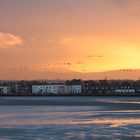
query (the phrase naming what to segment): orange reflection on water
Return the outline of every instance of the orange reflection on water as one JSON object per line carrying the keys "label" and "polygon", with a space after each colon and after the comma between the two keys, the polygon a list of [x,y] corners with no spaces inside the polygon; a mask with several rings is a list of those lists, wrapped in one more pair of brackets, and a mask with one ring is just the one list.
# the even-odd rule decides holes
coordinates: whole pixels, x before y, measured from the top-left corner
{"label": "orange reflection on water", "polygon": [[29,113],[31,112],[25,113],[27,112],[23,113],[16,113],[4,114],[0,114],[0,118],[9,117],[17,116],[22,115],[26,115],[28,116],[33,115],[37,116],[35,115],[41,115],[41,116],[45,115],[43,116],[48,115],[76,115],[83,116],[94,115],[98,115],[102,113],[140,113],[140,110],[109,110],[111,111],[107,110],[102,111],[98,110],[100,111],[96,111],[82,112],[64,112],[66,111],[60,112],[61,111],[57,112],[41,112]]}
{"label": "orange reflection on water", "polygon": [[83,120],[84,121],[78,120],[74,120],[70,119],[60,120],[54,121],[46,120],[30,119],[21,119],[17,120],[5,121],[0,122],[1,125],[94,125],[92,124],[101,125],[103,124],[110,125],[110,127],[116,127],[125,126],[129,125],[140,124],[140,119],[102,119],[86,120],[87,121]]}
{"label": "orange reflection on water", "polygon": [[5,118],[12,117],[16,115],[14,114],[0,114],[0,119]]}

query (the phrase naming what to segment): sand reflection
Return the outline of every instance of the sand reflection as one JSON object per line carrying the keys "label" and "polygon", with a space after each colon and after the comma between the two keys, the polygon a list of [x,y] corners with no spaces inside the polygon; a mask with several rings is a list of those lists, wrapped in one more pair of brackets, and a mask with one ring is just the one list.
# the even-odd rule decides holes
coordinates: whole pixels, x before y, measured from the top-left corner
{"label": "sand reflection", "polygon": [[[4,114],[0,114],[0,124],[3,125],[44,125],[95,125],[93,124],[100,125],[107,125],[110,127],[119,127],[123,126],[140,124],[140,118],[119,118],[118,114],[133,114],[137,114],[137,116],[140,112],[140,110],[124,110],[108,111],[103,110],[105,111],[96,111],[78,112],[45,112],[27,113],[18,113]],[[113,116],[111,119],[111,115],[113,114],[118,115],[114,118]],[[101,118],[99,119],[98,117],[97,119],[97,115]],[[105,113],[107,116],[104,117]]]}
{"label": "sand reflection", "polygon": [[0,119],[11,117],[15,116],[15,114],[0,114]]}
{"label": "sand reflection", "polygon": [[109,110],[105,110],[103,111],[91,111],[87,112],[89,111],[85,112],[63,112],[65,111],[61,112],[60,111],[58,112],[38,112],[34,113],[28,112],[29,113],[24,112],[26,113],[20,113],[22,112],[18,113],[3,114],[0,114],[0,118],[10,117],[17,116],[25,116],[23,115],[27,116],[31,116],[30,115],[34,116],[38,116],[38,115],[42,116],[51,115],[71,115],[86,116],[93,115],[97,115],[101,114],[100,115],[104,113],[113,113],[111,114],[115,113],[113,114],[118,113],[128,113],[132,114],[135,113],[139,114],[140,112],[140,110],[114,110],[116,111],[112,110],[108,111]]}
{"label": "sand reflection", "polygon": [[30,119],[21,119],[17,120],[13,120],[0,122],[1,125],[95,125],[93,124],[100,125],[105,124],[110,126],[111,127],[118,127],[122,126],[133,125],[140,124],[140,119],[101,119],[87,120],[85,121],[68,119],[64,120],[58,120],[54,121],[46,120]]}

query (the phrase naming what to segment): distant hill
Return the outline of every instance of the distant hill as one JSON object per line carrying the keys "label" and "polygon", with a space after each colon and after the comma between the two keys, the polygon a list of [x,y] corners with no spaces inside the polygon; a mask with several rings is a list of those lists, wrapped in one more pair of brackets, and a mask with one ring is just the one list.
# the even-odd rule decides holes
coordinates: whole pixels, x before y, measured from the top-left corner
{"label": "distant hill", "polygon": [[105,79],[103,78],[112,79],[136,79],[136,80],[140,78],[140,69],[133,70],[131,69],[122,70],[114,71],[96,72],[86,73],[70,71],[71,70],[63,69],[64,70],[59,69],[59,70],[40,71],[33,71],[29,70],[25,71],[15,71],[10,73],[6,72],[9,74],[4,74],[5,72],[4,73],[0,72],[0,79],[8,80],[10,79],[14,80],[21,79],[25,80],[28,79],[28,80],[35,79],[60,79],[64,80],[77,78],[80,79]]}
{"label": "distant hill", "polygon": [[81,74],[85,77],[82,78],[87,79],[105,79],[103,78],[112,79],[134,79],[136,80],[140,78],[140,69],[135,70],[127,69],[125,70],[111,71],[100,72],[88,73]]}

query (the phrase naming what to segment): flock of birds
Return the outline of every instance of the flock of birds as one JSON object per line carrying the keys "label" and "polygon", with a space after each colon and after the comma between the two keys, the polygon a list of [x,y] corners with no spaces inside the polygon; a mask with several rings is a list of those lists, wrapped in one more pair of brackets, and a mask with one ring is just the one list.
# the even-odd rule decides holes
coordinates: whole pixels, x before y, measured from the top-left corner
{"label": "flock of birds", "polygon": [[[99,61],[103,60],[104,56],[102,55],[88,55],[83,57],[85,58],[84,61],[79,60],[74,63],[70,62],[60,62],[52,64],[42,65],[24,65],[16,66],[11,69],[11,71],[15,72],[20,71],[30,71],[34,70],[45,71],[55,71],[60,70],[64,69],[63,70],[67,69],[68,70],[72,70],[73,66],[78,65],[79,65],[79,68],[80,66],[82,72],[86,72],[87,71],[86,68],[86,61],[85,61],[86,59],[99,60],[97,61],[101,60]],[[129,72],[133,73],[131,72],[136,72],[136,70],[132,69],[120,69],[118,70],[114,70],[112,71],[126,72],[124,73],[128,72],[127,73]]]}

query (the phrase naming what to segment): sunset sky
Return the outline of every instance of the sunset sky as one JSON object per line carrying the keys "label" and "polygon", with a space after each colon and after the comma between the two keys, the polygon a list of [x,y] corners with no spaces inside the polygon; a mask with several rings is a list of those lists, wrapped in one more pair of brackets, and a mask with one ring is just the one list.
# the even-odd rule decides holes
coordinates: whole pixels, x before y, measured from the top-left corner
{"label": "sunset sky", "polygon": [[[140,0],[0,0],[0,79],[10,79],[17,75],[24,79],[24,74],[32,72],[37,72],[41,79],[41,72],[56,71],[54,72],[65,71],[71,71],[84,73],[93,72],[99,72],[123,69],[140,69]],[[39,77],[35,77],[35,73],[32,78],[34,79]]]}

